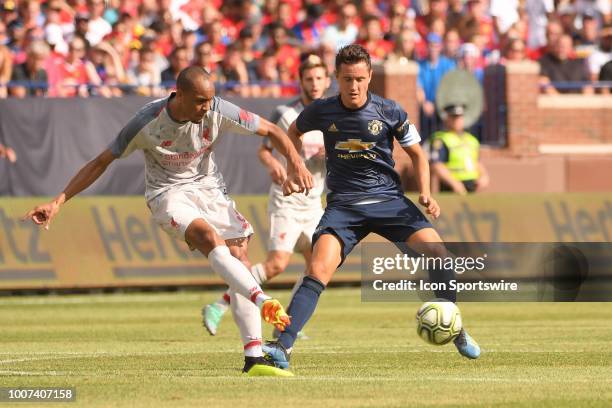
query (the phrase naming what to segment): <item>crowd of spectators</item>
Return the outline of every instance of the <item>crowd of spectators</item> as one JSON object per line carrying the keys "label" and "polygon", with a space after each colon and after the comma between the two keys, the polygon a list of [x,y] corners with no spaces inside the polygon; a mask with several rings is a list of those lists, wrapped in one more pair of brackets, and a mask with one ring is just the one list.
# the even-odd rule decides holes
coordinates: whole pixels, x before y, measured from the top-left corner
{"label": "crowd of spectators", "polygon": [[435,90],[444,72],[459,67],[470,70],[481,81],[486,65],[529,59],[540,62],[542,91],[546,93],[599,91],[589,81],[609,80],[612,39],[610,0],[362,0],[353,2],[341,0],[0,0],[0,98],[33,96],[68,97],[97,95],[107,97],[135,94],[159,97],[173,87],[178,71],[192,64],[201,66],[213,74],[221,93],[252,97],[275,97],[295,95],[300,56],[305,53],[318,52],[333,72],[334,54],[342,46],[357,42],[369,51],[375,63],[392,60],[402,63],[412,60],[420,65],[418,99],[424,115],[433,115]]}

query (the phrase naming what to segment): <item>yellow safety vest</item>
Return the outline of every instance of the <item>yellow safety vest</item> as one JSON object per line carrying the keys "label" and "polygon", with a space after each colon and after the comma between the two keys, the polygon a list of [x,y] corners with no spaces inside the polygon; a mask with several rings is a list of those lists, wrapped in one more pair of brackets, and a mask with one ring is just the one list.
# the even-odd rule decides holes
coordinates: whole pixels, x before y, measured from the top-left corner
{"label": "yellow safety vest", "polygon": [[446,165],[453,176],[459,181],[476,180],[479,178],[479,169],[478,165],[479,159],[479,142],[476,137],[465,131],[461,137],[454,132],[444,131],[439,131],[434,133],[432,143],[434,150],[438,148],[437,144],[444,143],[448,149],[449,157]]}

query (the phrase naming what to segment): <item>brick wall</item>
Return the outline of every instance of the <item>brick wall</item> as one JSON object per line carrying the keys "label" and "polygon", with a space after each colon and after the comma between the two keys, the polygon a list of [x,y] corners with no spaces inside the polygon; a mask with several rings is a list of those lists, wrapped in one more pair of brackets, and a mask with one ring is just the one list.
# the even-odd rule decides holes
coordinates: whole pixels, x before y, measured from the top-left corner
{"label": "brick wall", "polygon": [[377,65],[373,66],[373,76],[370,86],[370,90],[374,93],[396,101],[407,112],[411,122],[415,124],[418,129],[419,123],[418,106],[416,100],[416,94],[417,88],[416,83],[416,79],[418,72],[418,65],[412,61],[405,64],[387,62],[383,65]]}
{"label": "brick wall", "polygon": [[506,72],[507,118],[508,140],[508,149],[512,152],[528,154],[537,152],[537,130],[539,126],[539,113],[537,108],[538,86],[538,76],[539,68],[536,64],[528,63],[518,63],[507,67]]}
{"label": "brick wall", "polygon": [[612,143],[612,133],[610,123],[612,115],[612,95],[540,95],[538,84],[539,64],[532,62],[509,63],[506,69],[508,147],[510,152],[520,155],[537,153],[541,144],[593,144]]}
{"label": "brick wall", "polygon": [[540,114],[538,133],[538,140],[540,144],[550,143],[583,144],[612,143],[612,95],[598,95],[594,96],[576,95],[557,95],[553,96],[538,96],[538,110]]}
{"label": "brick wall", "polygon": [[[538,83],[539,65],[533,62],[510,63],[506,66],[507,146],[503,148],[483,147],[481,155],[491,174],[491,191],[501,192],[612,191],[612,95],[540,95]],[[374,67],[374,74],[370,88],[373,92],[398,101],[418,128],[418,108],[416,104],[416,77],[419,67],[413,63],[403,65],[387,64]],[[410,160],[396,145],[394,157],[405,188],[412,191],[415,187]]]}

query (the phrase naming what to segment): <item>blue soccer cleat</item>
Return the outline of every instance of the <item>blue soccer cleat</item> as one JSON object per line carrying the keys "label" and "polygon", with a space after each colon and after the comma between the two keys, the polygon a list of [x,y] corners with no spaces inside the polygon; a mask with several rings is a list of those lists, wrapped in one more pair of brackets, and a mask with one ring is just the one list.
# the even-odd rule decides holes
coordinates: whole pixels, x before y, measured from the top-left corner
{"label": "blue soccer cleat", "polygon": [[274,362],[275,366],[282,369],[288,369],[289,367],[290,353],[280,342],[276,341],[267,341],[262,347],[263,351],[267,358]]}
{"label": "blue soccer cleat", "polygon": [[[297,334],[297,340],[307,340],[311,339],[302,331],[299,331]],[[275,339],[277,339],[280,337],[281,331],[275,328],[272,333],[272,337]]]}
{"label": "blue soccer cleat", "polygon": [[471,359],[477,359],[480,355],[481,351],[479,346],[473,338],[467,333],[465,329],[462,329],[460,333],[454,341],[456,347],[460,354],[465,357]]}

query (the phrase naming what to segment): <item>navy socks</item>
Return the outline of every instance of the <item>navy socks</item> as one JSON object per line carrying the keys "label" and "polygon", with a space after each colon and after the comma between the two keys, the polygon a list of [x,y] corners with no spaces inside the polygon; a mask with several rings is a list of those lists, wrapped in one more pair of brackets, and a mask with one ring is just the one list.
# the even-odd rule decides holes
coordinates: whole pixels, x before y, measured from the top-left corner
{"label": "navy socks", "polygon": [[289,306],[287,311],[291,318],[291,323],[280,336],[278,340],[286,349],[291,348],[296,340],[297,334],[306,324],[316,309],[319,297],[325,287],[318,279],[308,276],[306,276],[294,296]]}

